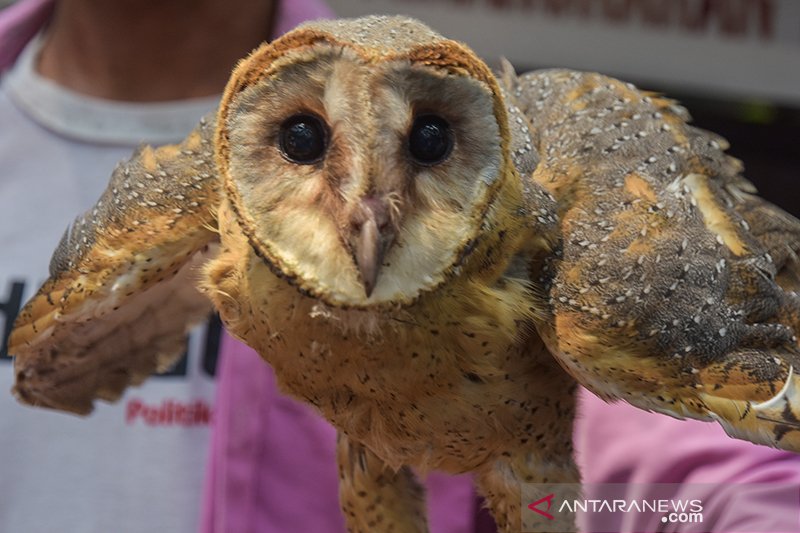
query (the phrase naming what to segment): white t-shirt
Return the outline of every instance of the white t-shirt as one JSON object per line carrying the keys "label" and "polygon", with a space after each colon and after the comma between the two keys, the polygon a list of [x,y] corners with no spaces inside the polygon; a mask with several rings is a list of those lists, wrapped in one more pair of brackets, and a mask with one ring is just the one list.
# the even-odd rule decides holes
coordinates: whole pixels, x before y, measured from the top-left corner
{"label": "white t-shirt", "polygon": [[13,382],[12,362],[5,354],[6,336],[14,315],[47,276],[49,257],[69,222],[96,202],[118,161],[129,156],[137,144],[178,142],[191,130],[202,116],[216,106],[217,98],[162,104],[124,104],[83,97],[69,92],[38,76],[33,67],[40,40],[35,39],[0,83],[0,336],[0,533],[140,533],[147,532],[192,533],[197,530],[206,456],[208,448],[216,355],[214,336],[206,340],[205,326],[191,336],[188,359],[170,376],[153,377],[140,387],[131,389],[114,405],[100,403],[88,418],[19,405],[9,392]]}

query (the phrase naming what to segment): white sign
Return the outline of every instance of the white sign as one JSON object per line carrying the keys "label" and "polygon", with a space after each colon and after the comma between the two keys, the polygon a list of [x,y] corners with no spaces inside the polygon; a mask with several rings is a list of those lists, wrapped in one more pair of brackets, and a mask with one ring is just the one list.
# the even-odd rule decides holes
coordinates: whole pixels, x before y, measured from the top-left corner
{"label": "white sign", "polygon": [[421,19],[446,36],[465,42],[493,65],[500,56],[506,57],[520,70],[555,66],[598,71],[647,85],[747,99],[761,99],[795,106],[800,105],[800,1],[796,0],[328,0],[338,15],[347,17],[368,14],[404,14]]}

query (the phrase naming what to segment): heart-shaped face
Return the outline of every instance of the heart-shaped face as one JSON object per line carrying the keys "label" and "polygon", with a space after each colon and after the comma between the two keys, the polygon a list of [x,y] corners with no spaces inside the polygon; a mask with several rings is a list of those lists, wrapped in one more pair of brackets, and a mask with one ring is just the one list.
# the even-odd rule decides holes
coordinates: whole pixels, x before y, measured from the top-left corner
{"label": "heart-shaped face", "polygon": [[506,115],[497,84],[487,67],[467,48],[439,36],[416,21],[397,17],[376,17],[354,21],[332,21],[307,25],[254,52],[236,71],[226,91],[218,120],[218,159],[231,204],[252,247],[268,265],[306,292],[334,306],[363,307],[411,303],[422,293],[440,285],[454,273],[472,249],[494,195],[508,172]]}

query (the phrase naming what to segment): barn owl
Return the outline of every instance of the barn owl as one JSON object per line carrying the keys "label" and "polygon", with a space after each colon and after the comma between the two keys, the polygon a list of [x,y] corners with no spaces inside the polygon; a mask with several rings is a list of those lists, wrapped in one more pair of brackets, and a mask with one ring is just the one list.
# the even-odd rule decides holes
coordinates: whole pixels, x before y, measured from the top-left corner
{"label": "barn owl", "polygon": [[256,50],[234,70],[217,113],[205,120],[181,145],[142,149],[116,169],[102,199],[67,230],[51,261],[51,277],[19,315],[10,345],[15,359],[15,393],[22,402],[85,414],[96,398],[111,400],[179,355],[186,327],[215,306],[230,332],[257,350],[273,367],[282,390],[311,404],[339,430],[340,500],[350,531],[428,531],[416,471],[472,472],[502,531],[521,530],[520,484],[580,481],[570,444],[578,383],[609,401],[619,400],[676,417],[718,421],[731,436],[793,450],[800,448],[796,329],[800,326],[799,221],[757,197],[736,160],[724,154],[725,140],[687,125],[687,112],[673,101],[599,74],[550,69],[517,76],[508,65],[496,75],[466,46],[443,37],[417,21],[397,16],[309,23]]}

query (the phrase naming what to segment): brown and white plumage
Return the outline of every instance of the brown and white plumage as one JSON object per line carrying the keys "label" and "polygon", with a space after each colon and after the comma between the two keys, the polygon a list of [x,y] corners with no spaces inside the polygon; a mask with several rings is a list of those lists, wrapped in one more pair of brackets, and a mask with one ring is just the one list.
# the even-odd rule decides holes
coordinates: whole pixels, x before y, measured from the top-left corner
{"label": "brown and white plumage", "polygon": [[219,188],[213,161],[213,121],[201,123],[182,144],[155,149],[144,147],[115,169],[108,187],[96,206],[68,227],[51,260],[50,278],[20,313],[10,340],[16,373],[15,395],[26,403],[65,410],[81,414],[90,413],[94,398],[115,401],[127,386],[140,383],[155,371],[165,371],[183,351],[187,329],[210,313],[211,305],[194,287],[198,277],[191,267],[202,261],[198,254],[210,255],[209,244],[217,239],[213,227]]}
{"label": "brown and white plumage", "polygon": [[753,195],[753,187],[740,176],[741,163],[723,153],[724,140],[715,135],[686,125],[687,112],[670,100],[636,91],[633,87],[599,75],[552,71],[526,75],[513,82],[514,97],[526,114],[553,126],[538,129],[542,160],[532,176],[558,198],[563,252],[551,259],[546,273],[552,320],[539,330],[563,365],[585,385],[605,398],[622,398],[638,406],[678,416],[719,420],[729,433],[751,440],[792,449],[800,448],[799,413],[792,368],[799,363],[796,337],[800,301],[794,292],[798,267],[796,252],[800,247],[800,222]]}
{"label": "brown and white plumage", "polygon": [[[798,298],[800,222],[754,196],[737,162],[723,154],[724,140],[686,125],[686,112],[671,101],[603,76],[558,70],[516,76],[509,68],[497,79],[470,50],[407,18],[371,18],[309,24],[256,51],[235,70],[218,111],[215,140],[218,182],[196,151],[209,135],[205,125],[182,148],[140,153],[128,167],[137,184],[163,164],[165,194],[156,199],[159,216],[191,206],[193,216],[132,227],[152,206],[130,193],[120,195],[118,170],[77,254],[57,252],[53,277],[21,315],[10,350],[17,355],[18,391],[21,400],[85,413],[93,396],[108,399],[156,365],[142,364],[138,352],[164,338],[170,348],[193,316],[185,306],[166,306],[171,319],[141,333],[122,355],[106,346],[154,301],[175,302],[168,294],[186,285],[182,265],[219,238],[219,252],[202,267],[202,285],[231,332],[255,348],[274,368],[282,389],[311,403],[339,428],[340,496],[351,531],[426,530],[418,484],[410,468],[473,471],[502,529],[520,529],[520,482],[576,482],[579,478],[570,450],[576,380],[602,396],[676,416],[719,420],[732,435],[789,449],[800,449],[800,399],[796,390]],[[168,274],[153,278],[148,259]],[[81,241],[74,230],[61,251]],[[85,373],[88,384],[68,385]],[[105,212],[115,199],[123,205]]]}

